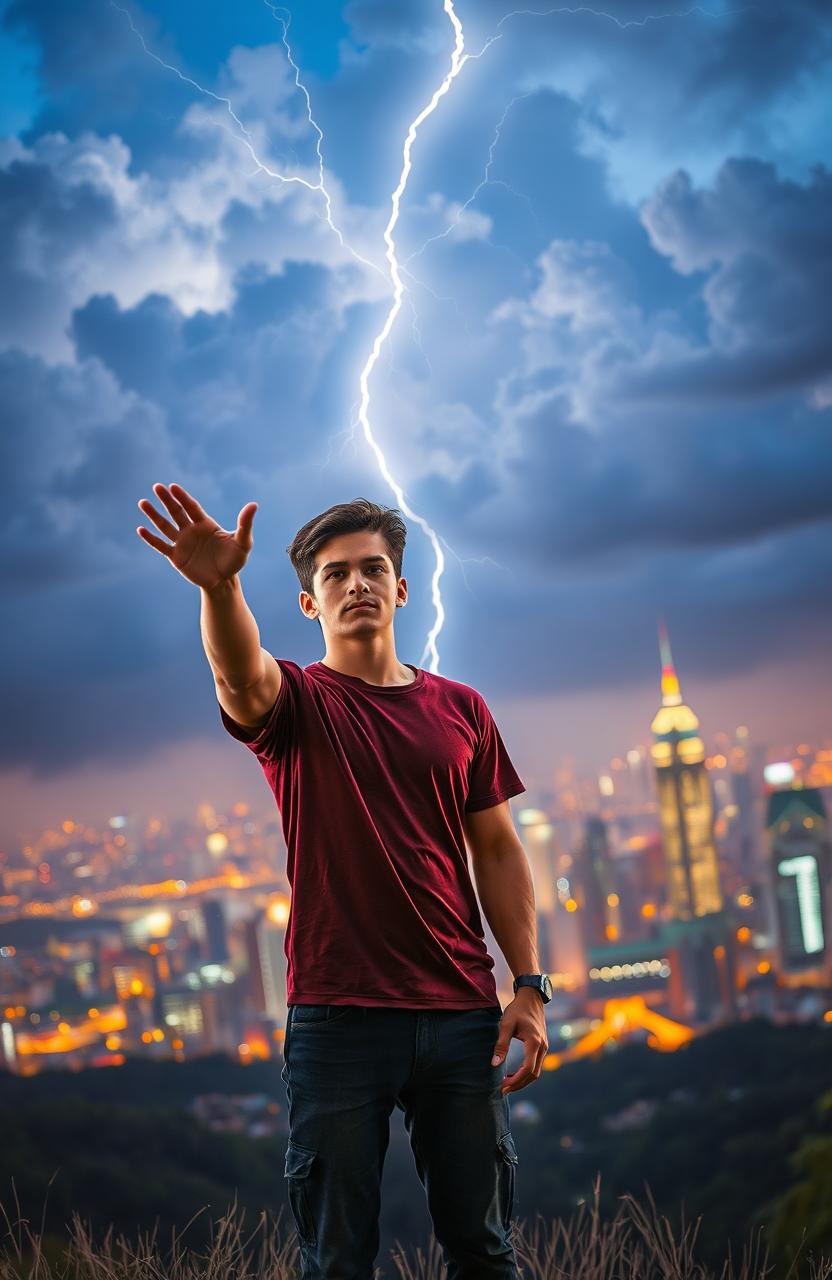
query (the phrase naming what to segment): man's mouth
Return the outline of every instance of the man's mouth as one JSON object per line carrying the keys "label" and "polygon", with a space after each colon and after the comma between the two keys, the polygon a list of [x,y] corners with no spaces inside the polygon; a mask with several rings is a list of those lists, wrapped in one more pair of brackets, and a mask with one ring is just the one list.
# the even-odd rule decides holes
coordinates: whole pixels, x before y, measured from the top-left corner
{"label": "man's mouth", "polygon": [[367,608],[372,609],[376,608],[375,604],[369,601],[362,601],[347,607],[347,611],[352,611],[356,609]]}

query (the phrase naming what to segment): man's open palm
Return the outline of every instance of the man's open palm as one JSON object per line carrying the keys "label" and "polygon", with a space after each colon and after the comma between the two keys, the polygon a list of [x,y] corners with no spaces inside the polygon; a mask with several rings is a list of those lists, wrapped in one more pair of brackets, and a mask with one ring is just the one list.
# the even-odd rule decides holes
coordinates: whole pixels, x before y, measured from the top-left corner
{"label": "man's open palm", "polygon": [[140,525],[135,531],[146,543],[168,558],[183,577],[198,586],[210,590],[239,572],[245,564],[253,544],[252,529],[257,503],[248,503],[240,511],[236,529],[232,532],[224,530],[187,491],[177,484],[166,486],[158,483],[153,486],[154,493],[173,519],[167,519],[146,499],[139,500],[138,505],[142,512],[171,542],[165,541]]}

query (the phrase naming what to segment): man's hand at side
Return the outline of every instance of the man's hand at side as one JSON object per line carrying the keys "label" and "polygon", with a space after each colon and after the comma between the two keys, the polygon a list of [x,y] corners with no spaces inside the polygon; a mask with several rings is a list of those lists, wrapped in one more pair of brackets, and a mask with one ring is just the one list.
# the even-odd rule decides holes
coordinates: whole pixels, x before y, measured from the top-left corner
{"label": "man's hand at side", "polygon": [[491,1065],[495,1066],[506,1057],[513,1037],[521,1040],[525,1045],[524,1059],[520,1067],[513,1073],[505,1077],[501,1086],[502,1095],[519,1090],[539,1078],[544,1058],[548,1051],[548,1044],[543,1003],[538,993],[532,988],[521,987],[512,1002],[506,1006],[501,1021],[499,1035]]}
{"label": "man's hand at side", "polygon": [[[512,973],[525,974],[540,972],[536,933],[536,917],[533,884],[527,855],[514,827],[508,800],[467,814],[465,821],[466,842],[470,851],[477,891],[484,914]],[[506,1057],[512,1038],[518,1038],[526,1044],[524,1062],[518,1071],[503,1080],[503,1094],[523,1088],[538,1077],[548,1048],[543,1002],[539,993],[530,987],[521,987],[503,1013],[495,1053],[501,1061]]]}

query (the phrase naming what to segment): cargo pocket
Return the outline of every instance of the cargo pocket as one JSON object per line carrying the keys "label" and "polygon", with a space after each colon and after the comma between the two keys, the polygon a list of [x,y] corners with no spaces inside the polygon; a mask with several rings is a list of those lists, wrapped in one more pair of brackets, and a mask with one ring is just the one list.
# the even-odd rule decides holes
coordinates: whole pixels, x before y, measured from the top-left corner
{"label": "cargo pocket", "polygon": [[285,1176],[290,1206],[301,1242],[305,1245],[311,1246],[316,1243],[315,1226],[311,1208],[311,1199],[309,1191],[309,1175],[317,1152],[299,1146],[290,1139],[288,1143],[285,1159]]}
{"label": "cargo pocket", "polygon": [[505,1229],[509,1230],[516,1205],[516,1170],[518,1162],[518,1158],[512,1133],[507,1132],[499,1138],[497,1147],[499,1160],[499,1179],[503,1212],[503,1225]]}

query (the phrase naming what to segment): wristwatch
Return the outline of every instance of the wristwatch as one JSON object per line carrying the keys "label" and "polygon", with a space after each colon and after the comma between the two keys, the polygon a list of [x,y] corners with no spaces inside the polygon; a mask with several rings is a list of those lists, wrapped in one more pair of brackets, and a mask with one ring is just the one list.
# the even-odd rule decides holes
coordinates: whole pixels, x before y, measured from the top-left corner
{"label": "wristwatch", "polygon": [[520,975],[514,980],[513,987],[515,995],[519,987],[524,986],[534,987],[540,995],[544,1003],[548,1003],[551,999],[553,994],[553,990],[551,982],[547,974],[536,974],[534,975]]}

